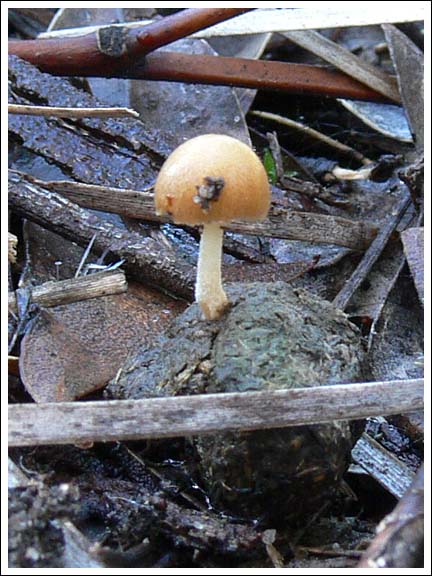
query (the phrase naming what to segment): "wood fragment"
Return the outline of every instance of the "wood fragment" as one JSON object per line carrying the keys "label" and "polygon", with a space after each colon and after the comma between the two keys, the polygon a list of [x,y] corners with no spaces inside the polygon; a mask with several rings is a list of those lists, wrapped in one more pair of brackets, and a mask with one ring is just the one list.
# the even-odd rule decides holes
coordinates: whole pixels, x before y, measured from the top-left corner
{"label": "wood fragment", "polygon": [[[33,302],[43,307],[51,307],[108,295],[122,293],[127,291],[127,282],[124,273],[120,271],[108,271],[95,273],[87,276],[59,281],[53,281],[47,282],[39,286],[30,287],[30,297]],[[17,312],[16,293],[8,293],[8,305],[9,311]]]}
{"label": "wood fragment", "polygon": [[116,107],[100,108],[78,108],[50,106],[22,105],[16,104],[8,104],[8,114],[36,115],[57,117],[62,118],[115,118],[128,117],[139,118],[139,113],[134,110],[127,108]]}
{"label": "wood fragment", "polygon": [[424,228],[413,227],[403,231],[401,235],[404,250],[413,279],[421,302],[424,306]]}
{"label": "wood fragment", "polygon": [[416,475],[411,485],[393,511],[382,520],[378,526],[376,536],[358,564],[356,568],[424,568],[424,467],[422,466]]}
{"label": "wood fragment", "polygon": [[399,223],[412,200],[409,195],[404,194],[401,200],[398,201],[393,211],[374,240],[371,244],[357,267],[349,279],[333,300],[333,304],[343,310],[345,310],[354,293],[364,280],[374,264],[380,256],[390,237]]}
{"label": "wood fragment", "polygon": [[[358,222],[336,216],[306,212],[294,212],[278,207],[271,208],[267,219],[260,222],[252,222],[234,221],[223,227],[227,230],[247,234],[306,241],[318,243],[328,243],[346,247],[356,250],[364,250],[370,245],[376,234],[376,226],[365,222]],[[60,193],[83,207],[122,214],[129,217],[158,222],[169,222],[168,218],[157,216],[154,209],[154,196],[147,189],[143,191],[94,185],[65,181],[43,181],[22,173],[11,171],[27,181],[47,190]],[[302,189],[299,183],[287,182],[287,185],[299,193]]]}
{"label": "wood fragment", "polygon": [[337,150],[341,153],[350,157],[366,165],[371,163],[372,161],[356,150],[310,127],[298,122],[280,115],[264,111],[259,111],[255,110],[250,112],[252,115],[269,120],[273,121],[301,132]]}
{"label": "wood fragment", "polygon": [[405,412],[421,408],[423,404],[423,379],[312,387],[308,388],[244,393],[229,393],[130,400],[96,401],[81,403],[67,402],[40,404],[15,404],[9,406],[9,446],[22,446],[75,443],[85,441],[114,441],[185,436],[218,432],[225,430],[250,430],[305,425]]}
{"label": "wood fragment", "polygon": [[16,250],[18,242],[18,240],[16,236],[15,235],[8,232],[8,262],[13,263],[17,262],[16,261],[16,254],[17,256]]}
{"label": "wood fragment", "polygon": [[95,234],[94,251],[99,254],[107,251],[118,260],[125,259],[124,269],[139,280],[147,283],[159,290],[168,292],[190,300],[193,296],[194,274],[193,268],[178,258],[164,246],[153,239],[120,228],[92,213],[72,203],[61,195],[46,190],[24,178],[16,172],[9,172],[9,203],[13,211],[64,237],[85,247]]}
{"label": "wood fragment", "polygon": [[424,53],[404,33],[395,26],[391,24],[383,24],[382,26],[392,59],[395,68],[397,73],[397,80],[402,102],[407,115],[416,150],[416,156],[423,151],[424,143]]}
{"label": "wood fragment", "polygon": [[212,553],[233,554],[250,557],[261,552],[260,547],[264,548],[261,542],[261,535],[258,530],[248,524],[236,524],[229,519],[208,512],[204,513],[199,510],[192,510],[180,506],[163,495],[150,496],[149,501],[152,507],[153,524],[173,542],[175,546],[188,546],[194,549],[208,551],[211,543]]}
{"label": "wood fragment", "polygon": [[380,69],[366,62],[353,54],[347,49],[341,46],[314,30],[296,30],[282,33],[285,37],[328,62],[344,72],[397,103],[401,101],[396,80]]}
{"label": "wood fragment", "polygon": [[398,499],[402,497],[411,484],[415,474],[402,462],[382,446],[373,438],[368,433],[363,433],[361,438],[358,441],[352,451],[352,460],[363,468],[378,482],[389,492]]}

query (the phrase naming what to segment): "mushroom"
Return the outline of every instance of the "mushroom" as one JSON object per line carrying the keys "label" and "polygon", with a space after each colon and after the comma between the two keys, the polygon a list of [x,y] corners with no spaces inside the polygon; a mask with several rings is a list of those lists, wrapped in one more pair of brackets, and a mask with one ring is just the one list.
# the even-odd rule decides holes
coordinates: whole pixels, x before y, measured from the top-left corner
{"label": "mushroom", "polygon": [[206,134],[191,139],[180,145],[168,158],[162,167],[155,185],[155,207],[158,215],[169,215],[176,224],[202,225],[202,229],[195,290],[195,298],[207,320],[219,319],[230,304],[222,286],[221,267],[223,232],[222,226],[235,219],[260,220],[266,217],[270,203],[270,187],[265,169],[258,157],[246,144],[234,138],[219,134]]}

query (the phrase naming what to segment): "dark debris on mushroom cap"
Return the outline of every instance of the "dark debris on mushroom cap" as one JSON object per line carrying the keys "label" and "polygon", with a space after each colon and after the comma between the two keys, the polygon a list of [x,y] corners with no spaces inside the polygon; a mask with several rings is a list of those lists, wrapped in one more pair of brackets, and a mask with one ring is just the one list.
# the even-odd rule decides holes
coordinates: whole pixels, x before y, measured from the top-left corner
{"label": "dark debris on mushroom cap", "polygon": [[[347,319],[345,315],[328,302],[281,282],[228,285],[227,291],[233,306],[223,318],[214,322],[203,321],[197,305],[193,305],[177,318],[151,348],[141,352],[125,366],[122,376],[107,389],[112,397],[131,398],[226,392],[243,392],[358,381],[362,378],[363,349],[359,331]],[[215,506],[248,517],[268,517],[270,521],[280,514],[287,520],[316,509],[318,502],[336,490],[348,463],[351,446],[350,428],[346,422],[325,425],[257,431],[244,433],[232,432],[194,438],[194,446],[199,457],[202,476]]]}

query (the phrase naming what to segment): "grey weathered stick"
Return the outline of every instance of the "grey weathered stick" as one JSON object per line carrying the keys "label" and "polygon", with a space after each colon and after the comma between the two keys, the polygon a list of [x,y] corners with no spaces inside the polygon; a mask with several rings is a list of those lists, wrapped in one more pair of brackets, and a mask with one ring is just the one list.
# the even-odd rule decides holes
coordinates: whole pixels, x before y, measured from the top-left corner
{"label": "grey weathered stick", "polygon": [[[336,216],[303,212],[292,212],[278,207],[270,211],[268,218],[261,222],[246,222],[234,221],[225,227],[228,230],[248,234],[339,245],[356,250],[365,250],[376,236],[376,226],[363,222],[358,222]],[[45,189],[57,192],[84,207],[121,214],[125,216],[146,220],[162,222],[170,221],[168,219],[159,217],[155,214],[153,194],[148,191],[109,187],[64,181],[42,181],[17,172],[23,178]]]}
{"label": "grey weathered stick", "polygon": [[[45,307],[50,307],[107,295],[122,293],[127,290],[127,282],[124,273],[120,271],[108,271],[95,273],[87,276],[59,281],[55,281],[47,282],[41,285],[30,288],[31,292],[31,300],[38,305]],[[9,311],[17,312],[16,295],[13,291],[8,294],[8,305]]]}
{"label": "grey weathered stick", "polygon": [[114,441],[185,436],[218,432],[225,430],[249,430],[323,423],[341,419],[357,419],[372,416],[393,414],[419,409],[423,404],[423,379],[351,384],[261,392],[216,394],[155,398],[139,400],[120,400],[82,403],[74,402],[39,404],[15,404],[9,406],[9,446],[25,446],[49,444],[64,444],[88,441]]}
{"label": "grey weathered stick", "polygon": [[178,295],[187,299],[192,299],[194,271],[192,267],[181,260],[154,239],[123,229],[76,205],[57,193],[48,191],[25,178],[17,172],[9,172],[9,203],[11,210],[68,239],[85,246],[95,234],[94,251],[100,254],[107,250],[119,260],[125,259],[124,269],[139,280],[147,282],[158,289]]}
{"label": "grey weathered stick", "polygon": [[127,108],[116,107],[104,108],[84,108],[64,107],[42,106],[30,105],[8,104],[8,113],[12,114],[35,115],[47,116],[65,118],[115,118],[128,117],[139,118],[139,113],[134,110]]}
{"label": "grey weathered stick", "polygon": [[343,47],[337,44],[314,30],[297,30],[295,31],[283,32],[283,36],[325,60],[352,77],[400,104],[401,99],[399,93],[396,79],[391,77],[386,73],[379,69],[362,60]]}
{"label": "grey weathered stick", "polygon": [[365,253],[362,259],[352,275],[334,299],[333,304],[343,310],[346,308],[351,298],[355,291],[365,279],[370,270],[381,254],[391,235],[394,231],[402,218],[411,201],[410,196],[405,195],[397,204],[391,215]]}

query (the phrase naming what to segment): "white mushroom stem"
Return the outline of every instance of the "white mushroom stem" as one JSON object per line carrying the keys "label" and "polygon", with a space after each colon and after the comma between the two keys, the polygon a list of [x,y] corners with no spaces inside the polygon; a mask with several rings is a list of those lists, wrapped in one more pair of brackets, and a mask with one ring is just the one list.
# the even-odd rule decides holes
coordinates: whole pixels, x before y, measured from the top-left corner
{"label": "white mushroom stem", "polygon": [[229,303],[222,286],[221,266],[223,239],[223,230],[219,224],[215,223],[203,224],[198,262],[197,277],[195,291],[195,298],[203,312],[206,320],[214,320],[219,318],[227,307]]}

